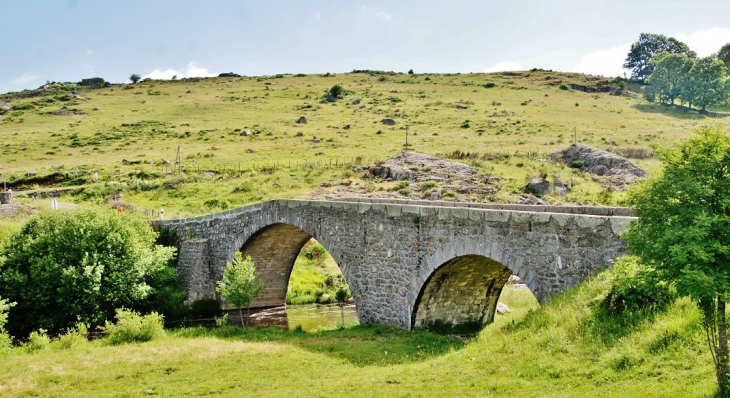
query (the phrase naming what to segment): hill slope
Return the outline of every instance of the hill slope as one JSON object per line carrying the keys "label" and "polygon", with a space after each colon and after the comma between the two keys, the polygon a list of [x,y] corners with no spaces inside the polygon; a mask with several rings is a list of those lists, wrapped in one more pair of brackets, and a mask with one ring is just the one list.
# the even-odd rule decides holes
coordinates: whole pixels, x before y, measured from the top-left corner
{"label": "hill slope", "polygon": [[[94,89],[53,86],[31,92],[0,95],[0,103],[12,105],[0,122],[0,165],[7,180],[20,179],[32,170],[42,176],[56,172],[63,174],[61,183],[40,179],[17,184],[17,189],[64,185],[82,185],[93,182],[91,174],[97,170],[101,182],[117,186],[98,186],[70,200],[104,200],[121,193],[125,201],[147,208],[170,207],[168,214],[188,215],[275,197],[321,197],[337,189],[322,182],[347,180],[367,192],[394,188],[379,181],[362,181],[352,173],[352,164],[383,160],[403,150],[407,125],[409,149],[428,154],[468,153],[466,160],[479,168],[482,176],[495,175],[507,179],[496,188],[496,194],[469,200],[514,202],[528,177],[543,175],[572,180],[573,188],[566,201],[614,204],[622,199],[599,180],[546,161],[547,154],[570,145],[575,130],[579,142],[613,150],[648,149],[651,144],[665,145],[687,136],[695,127],[708,123],[704,115],[652,104],[628,96],[576,91],[569,87],[616,87],[613,83],[578,74],[535,71],[518,73],[451,75],[424,74],[356,73],[333,75],[292,75],[152,81]],[[327,102],[325,93],[336,83],[345,88],[342,99]],[[179,145],[184,175],[170,176]],[[640,165],[651,170],[658,166],[652,159],[638,159]],[[163,191],[173,186],[177,188],[175,193]],[[201,184],[214,178],[216,184]],[[303,115],[307,123],[297,123]],[[396,125],[383,123],[390,118]]]}

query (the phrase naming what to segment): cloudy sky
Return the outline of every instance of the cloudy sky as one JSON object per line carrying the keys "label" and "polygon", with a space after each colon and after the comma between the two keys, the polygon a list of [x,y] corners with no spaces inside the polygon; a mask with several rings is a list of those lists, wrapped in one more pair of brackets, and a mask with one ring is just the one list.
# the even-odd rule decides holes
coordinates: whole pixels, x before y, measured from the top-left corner
{"label": "cloudy sky", "polygon": [[710,55],[730,40],[730,0],[677,1],[673,0],[542,0],[538,1],[502,0],[416,0],[392,1],[316,0],[300,1],[268,0],[146,1],[38,0],[0,0],[0,93],[38,87],[47,81],[74,81],[97,76],[113,82],[125,82],[132,73],[154,78],[211,76],[230,71],[246,75],[267,75],[279,73],[335,73],[361,69],[427,72],[477,72],[539,68],[614,76],[624,74],[621,66],[631,43],[643,32],[660,33],[681,39],[701,56]]}

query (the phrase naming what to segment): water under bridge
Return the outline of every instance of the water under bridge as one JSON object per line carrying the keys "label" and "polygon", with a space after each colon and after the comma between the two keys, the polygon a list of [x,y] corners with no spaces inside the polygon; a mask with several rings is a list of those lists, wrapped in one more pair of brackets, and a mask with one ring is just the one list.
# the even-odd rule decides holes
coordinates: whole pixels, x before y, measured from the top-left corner
{"label": "water under bridge", "polygon": [[178,276],[190,302],[203,298],[220,298],[215,291],[216,282],[221,279],[227,262],[232,260],[236,251],[252,258],[264,284],[262,294],[252,303],[252,307],[277,306],[285,303],[289,278],[295,261],[305,243],[313,237],[326,248],[339,266],[351,290],[360,320],[410,329],[439,320],[453,324],[475,321],[487,323],[492,321],[499,296],[510,275],[517,274],[540,302],[571,287],[609,265],[611,260],[626,253],[626,243],[618,235],[633,219],[630,209],[599,207],[504,205],[383,199],[358,198],[333,201],[272,200],[194,218],[153,222],[156,229],[167,228],[176,232],[178,250]]}

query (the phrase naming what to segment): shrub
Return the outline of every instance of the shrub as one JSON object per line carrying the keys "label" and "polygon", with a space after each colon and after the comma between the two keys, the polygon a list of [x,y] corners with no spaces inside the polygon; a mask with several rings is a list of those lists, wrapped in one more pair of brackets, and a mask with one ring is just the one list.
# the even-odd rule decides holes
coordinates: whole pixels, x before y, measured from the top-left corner
{"label": "shrub", "polygon": [[496,87],[496,84],[493,82],[488,82],[483,85],[484,88],[492,88]]}
{"label": "shrub", "polygon": [[676,299],[676,293],[670,286],[663,282],[653,269],[640,264],[637,257],[627,256],[617,260],[613,267],[616,275],[609,293],[601,302],[601,307],[606,313],[615,314],[620,314],[626,311],[636,312],[643,311],[660,311],[664,309]]}
{"label": "shrub", "polygon": [[150,341],[163,335],[164,334],[163,323],[163,316],[155,312],[142,316],[138,312],[131,310],[122,308],[116,310],[116,315],[117,323],[112,323],[106,321],[105,326],[101,328],[103,332],[107,334],[107,341],[111,344],[115,345],[124,343],[141,342]]}
{"label": "shrub", "polygon": [[339,96],[344,95],[344,88],[339,84],[334,84],[330,89],[328,93],[329,95],[330,96],[334,98],[338,98]]}
{"label": "shrub", "polygon": [[62,349],[69,349],[75,346],[80,345],[84,343],[88,340],[88,331],[89,325],[82,322],[78,322],[74,328],[68,328],[66,333],[59,335],[58,346]]}
{"label": "shrub", "polygon": [[402,190],[407,188],[410,184],[410,182],[408,181],[399,181],[395,184],[394,189],[395,190]]}
{"label": "shrub", "polygon": [[569,167],[579,169],[583,167],[584,163],[583,161],[577,161],[577,160],[570,163]]}
{"label": "shrub", "polygon": [[12,338],[4,329],[8,319],[8,312],[10,308],[17,304],[14,302],[9,302],[9,300],[0,298],[0,352],[10,348],[12,344]]}
{"label": "shrub", "polygon": [[5,258],[0,265],[0,295],[18,303],[18,312],[24,316],[9,318],[8,329],[12,334],[21,335],[38,328],[56,331],[82,322],[98,325],[113,315],[113,308],[142,306],[154,291],[151,284],[166,268],[176,249],[154,245],[156,234],[148,223],[129,213],[119,213],[102,207],[82,210],[59,210],[45,212],[27,222],[18,233],[12,236],[0,253]]}
{"label": "shrub", "polygon": [[570,87],[565,84],[561,84],[559,87],[560,90],[570,90]]}
{"label": "shrub", "polygon": [[44,349],[48,347],[50,343],[50,339],[47,334],[45,329],[39,329],[39,330],[31,332],[27,343],[25,346],[26,350],[31,353]]}
{"label": "shrub", "polygon": [[217,315],[221,312],[221,308],[220,304],[217,300],[213,299],[200,299],[193,302],[191,306],[191,309],[193,316],[198,317],[209,318],[213,317]]}
{"label": "shrub", "polygon": [[422,182],[420,185],[420,191],[424,192],[429,190],[437,186],[437,182],[433,181],[425,181],[427,182]]}

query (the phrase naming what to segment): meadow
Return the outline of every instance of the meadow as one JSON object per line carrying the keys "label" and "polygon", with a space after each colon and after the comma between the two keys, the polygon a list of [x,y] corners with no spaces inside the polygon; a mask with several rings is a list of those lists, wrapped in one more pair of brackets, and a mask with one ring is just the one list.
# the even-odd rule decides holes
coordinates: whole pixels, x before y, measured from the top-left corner
{"label": "meadow", "polygon": [[[480,177],[500,176],[494,195],[472,195],[468,200],[505,203],[518,201],[527,179],[543,175],[568,181],[573,188],[567,198],[547,197],[553,203],[575,203],[622,204],[623,192],[609,187],[606,181],[549,160],[549,154],[576,141],[621,153],[632,151],[643,155],[633,161],[651,172],[658,169],[659,163],[650,156],[654,145],[664,146],[686,137],[698,126],[724,122],[724,118],[643,101],[632,84],[619,95],[571,90],[570,83],[593,87],[602,83],[618,89],[627,83],[606,81],[585,75],[536,70],[528,72],[491,74],[401,74],[378,72],[314,75],[290,75],[150,81],[99,88],[51,87],[42,91],[0,94],[0,102],[12,105],[0,122],[0,173],[17,190],[28,190],[28,194],[53,188],[83,188],[61,198],[64,203],[102,202],[116,197],[131,207],[158,211],[163,207],[168,217],[186,217],[273,198],[322,198],[340,193],[342,186],[366,195],[395,189],[392,182],[362,178],[365,174],[353,172],[353,166],[384,160],[404,150],[407,131],[409,150],[445,157],[455,154],[478,169]],[[325,102],[327,90],[338,83],[344,90],[341,99]],[[396,125],[383,124],[383,119],[392,119]],[[179,147],[181,164],[175,163]],[[297,123],[303,115],[307,123]]]}
{"label": "meadow", "polygon": [[0,394],[8,396],[149,396],[213,395],[222,396],[492,396],[618,397],[633,396],[713,396],[715,389],[714,372],[699,323],[699,310],[685,298],[677,301],[662,313],[628,313],[607,319],[595,305],[608,290],[613,276],[609,269],[573,290],[552,299],[546,306],[538,307],[530,292],[507,286],[500,299],[511,307],[513,312],[495,317],[495,322],[473,335],[437,334],[423,329],[411,332],[370,325],[308,333],[270,329],[243,329],[231,326],[211,329],[195,328],[170,330],[158,341],[113,346],[101,339],[64,349],[56,342],[33,352],[17,347],[0,360]]}

